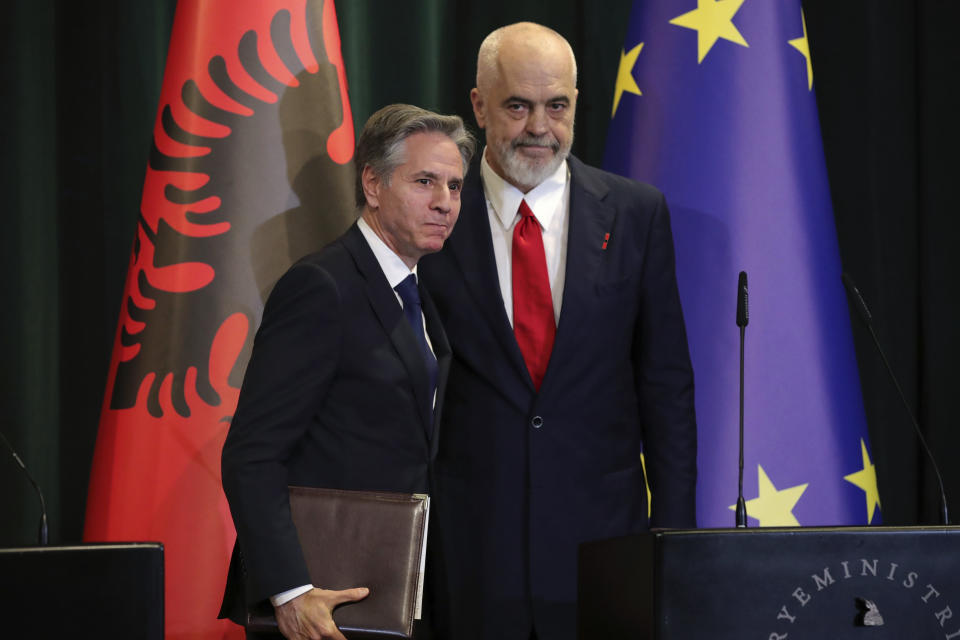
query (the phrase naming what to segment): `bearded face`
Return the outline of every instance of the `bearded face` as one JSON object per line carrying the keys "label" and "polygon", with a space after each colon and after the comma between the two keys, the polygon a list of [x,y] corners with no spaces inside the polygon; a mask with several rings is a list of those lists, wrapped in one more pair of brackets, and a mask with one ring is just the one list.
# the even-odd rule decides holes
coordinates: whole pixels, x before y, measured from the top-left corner
{"label": "bearded face", "polygon": [[569,154],[573,140],[572,123],[568,136],[562,143],[556,136],[549,132],[540,136],[534,136],[524,132],[512,140],[502,139],[492,139],[491,131],[486,132],[489,151],[488,162],[499,167],[505,180],[523,190],[529,190],[542,182],[556,171]]}
{"label": "bearded face", "polygon": [[554,172],[569,154],[573,141],[575,108],[577,95],[574,63],[569,51],[551,38],[541,43],[525,40],[504,43],[500,50],[498,62],[482,68],[477,78],[484,81],[470,93],[478,125],[485,130],[487,146],[486,159],[496,173],[523,192],[529,191]]}

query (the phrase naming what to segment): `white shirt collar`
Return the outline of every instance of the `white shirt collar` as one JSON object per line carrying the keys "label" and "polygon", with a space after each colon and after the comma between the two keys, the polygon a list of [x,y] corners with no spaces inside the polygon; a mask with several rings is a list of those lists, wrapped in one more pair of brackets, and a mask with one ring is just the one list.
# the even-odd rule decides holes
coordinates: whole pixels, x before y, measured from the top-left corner
{"label": "white shirt collar", "polygon": [[562,162],[555,172],[538,185],[525,194],[499,176],[488,163],[484,148],[481,161],[481,174],[485,193],[488,203],[505,229],[509,229],[517,217],[521,200],[525,200],[543,229],[547,230],[558,217],[556,214],[562,203],[569,175],[567,161]]}
{"label": "white shirt collar", "polygon": [[416,275],[416,264],[413,269],[409,269],[400,257],[392,251],[361,216],[358,221],[358,227],[374,254],[391,288],[395,287],[412,273]]}

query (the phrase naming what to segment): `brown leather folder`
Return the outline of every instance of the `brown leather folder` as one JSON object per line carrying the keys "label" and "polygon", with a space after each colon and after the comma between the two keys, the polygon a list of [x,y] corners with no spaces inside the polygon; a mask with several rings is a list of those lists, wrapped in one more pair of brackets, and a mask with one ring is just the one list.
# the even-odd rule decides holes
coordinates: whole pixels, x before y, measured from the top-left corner
{"label": "brown leather folder", "polygon": [[[357,587],[369,587],[370,593],[363,601],[341,605],[334,612],[333,617],[341,631],[349,638],[411,638],[414,620],[419,619],[423,588],[429,505],[429,496],[421,494],[339,490],[290,486],[290,503],[292,515],[313,585],[321,588],[335,590]],[[277,631],[277,625],[270,609],[248,613],[246,629],[257,632]]]}

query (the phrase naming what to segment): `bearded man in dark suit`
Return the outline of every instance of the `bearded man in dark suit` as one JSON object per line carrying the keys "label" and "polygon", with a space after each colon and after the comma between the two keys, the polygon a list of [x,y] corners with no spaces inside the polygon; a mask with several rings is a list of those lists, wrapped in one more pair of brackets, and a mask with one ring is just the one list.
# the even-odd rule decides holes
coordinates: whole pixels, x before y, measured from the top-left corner
{"label": "bearded man in dark suit", "polygon": [[[222,456],[222,480],[238,535],[221,615],[242,623],[247,608],[270,600],[285,638],[344,638],[331,619],[335,606],[367,597],[365,587],[332,591],[311,582],[290,513],[287,485],[425,493],[431,492],[432,463],[436,452],[442,399],[450,361],[450,347],[430,297],[417,282],[417,262],[424,255],[439,250],[455,225],[460,207],[460,193],[474,144],[459,117],[438,115],[410,105],[390,105],[371,116],[359,137],[356,155],[358,220],[344,235],[318,253],[301,259],[279,280],[268,299]],[[418,621],[417,638],[430,634],[430,621]]]}
{"label": "bearded man in dark suit", "polygon": [[[471,98],[477,123],[486,132],[486,148],[466,183],[460,223],[442,251],[421,261],[421,275],[438,308],[453,350],[437,464],[438,510],[451,600],[446,636],[458,640],[573,640],[576,633],[577,552],[579,543],[639,532],[650,526],[695,527],[696,433],[692,371],[676,281],[669,215],[663,195],[652,187],[592,168],[570,156],[577,96],[575,59],[569,43],[553,30],[531,23],[519,23],[493,31],[481,45]],[[652,493],[652,518],[648,521],[645,475]]]}

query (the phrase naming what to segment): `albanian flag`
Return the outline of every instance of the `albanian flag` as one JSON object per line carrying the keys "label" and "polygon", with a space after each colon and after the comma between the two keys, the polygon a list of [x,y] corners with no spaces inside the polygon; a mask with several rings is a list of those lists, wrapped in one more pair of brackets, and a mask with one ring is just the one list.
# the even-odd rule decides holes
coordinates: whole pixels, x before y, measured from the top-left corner
{"label": "albanian flag", "polygon": [[90,483],[84,538],[89,541],[159,541],[165,545],[167,638],[243,637],[238,626],[216,620],[235,534],[220,482],[220,456],[264,302],[277,278],[299,257],[316,250],[342,233],[353,220],[353,129],[333,0],[181,0],[177,7],[147,173],[104,400]]}

